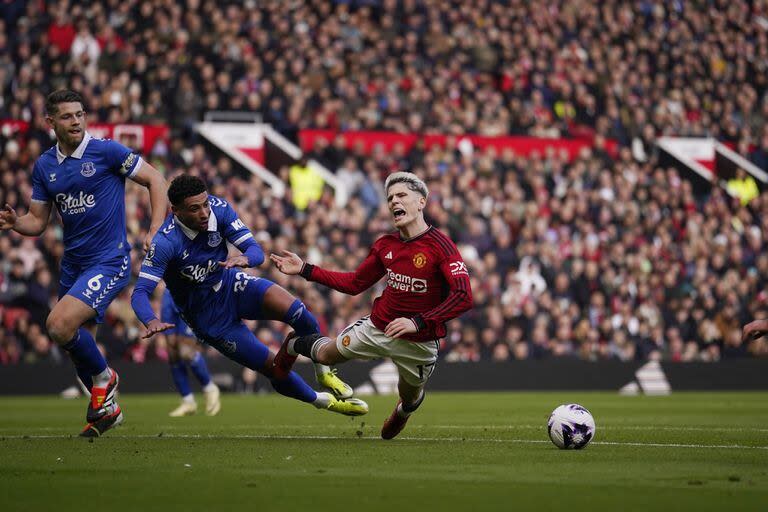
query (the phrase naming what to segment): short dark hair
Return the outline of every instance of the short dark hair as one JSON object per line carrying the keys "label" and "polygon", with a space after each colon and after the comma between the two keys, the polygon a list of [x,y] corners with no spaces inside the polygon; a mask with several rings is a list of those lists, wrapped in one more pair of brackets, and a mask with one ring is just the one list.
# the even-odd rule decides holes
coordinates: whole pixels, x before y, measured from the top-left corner
{"label": "short dark hair", "polygon": [[82,95],[75,91],[63,89],[64,90],[58,90],[51,93],[47,96],[45,106],[46,113],[49,115],[54,115],[58,110],[58,106],[60,103],[79,102],[85,110],[85,104]]}
{"label": "short dark hair", "polygon": [[203,193],[207,191],[207,187],[204,181],[199,177],[186,174],[183,174],[173,179],[168,189],[168,198],[172,205],[177,206],[183,203],[186,198]]}

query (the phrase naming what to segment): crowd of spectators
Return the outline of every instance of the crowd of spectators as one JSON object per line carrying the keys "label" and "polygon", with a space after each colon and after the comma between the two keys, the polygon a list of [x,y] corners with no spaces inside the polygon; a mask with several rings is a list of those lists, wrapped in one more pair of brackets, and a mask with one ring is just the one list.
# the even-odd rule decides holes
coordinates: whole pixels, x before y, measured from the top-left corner
{"label": "crowd of spectators", "polygon": [[4,91],[0,117],[27,120],[44,128],[41,110],[45,92],[64,86],[83,91],[94,116],[109,122],[169,123],[191,135],[190,125],[210,110],[252,111],[295,140],[300,128],[359,129],[489,135],[520,134],[553,137],[598,133],[623,145],[636,144],[638,153],[657,135],[713,136],[732,144],[762,167],[768,169],[768,102],[765,95],[768,78],[768,15],[764,2],[714,0],[709,2],[555,0],[544,4],[520,0],[494,1],[395,0],[331,2],[325,1],[103,0],[98,2],[17,0],[4,2],[4,24],[0,26],[0,86]]}
{"label": "crowd of spectators", "polygon": [[[0,117],[29,121],[27,133],[0,133],[0,201],[23,210],[31,194],[30,163],[52,143],[41,109],[46,92],[65,86],[84,92],[91,121],[167,123],[173,128],[171,140],[144,156],[171,178],[181,171],[203,175],[214,193],[230,200],[267,252],[289,249],[327,267],[351,270],[364,258],[372,241],[392,228],[381,188],[388,172],[410,168],[430,185],[427,219],[455,239],[470,269],[476,307],[451,325],[442,350],[447,361],[507,360],[563,356],[590,359],[701,361],[768,354],[764,340],[741,343],[740,324],[768,310],[768,194],[743,203],[717,187],[700,196],[676,169],[659,167],[651,144],[657,135],[710,135],[730,143],[764,169],[768,167],[767,99],[768,21],[756,2],[548,2],[546,7],[523,1],[248,2],[107,0],[100,2],[8,2],[0,32]],[[349,184],[353,197],[343,209],[336,206],[329,189],[298,209],[291,194],[276,199],[268,187],[198,141],[190,127],[208,110],[240,110],[258,113],[293,141],[301,128],[357,129],[497,135],[587,136],[618,141],[618,157],[609,157],[598,145],[572,160],[555,150],[524,157],[508,152],[459,150],[452,138],[443,146],[389,152],[316,154]],[[56,223],[38,240],[0,233],[0,364],[62,359],[41,326],[57,291],[61,233]],[[327,332],[335,333],[367,312],[380,287],[354,298],[281,274],[268,264],[253,272],[276,281],[303,298]],[[138,341],[141,328],[130,307],[130,286],[111,306],[99,339],[111,358],[167,358],[161,335],[153,344]],[[129,183],[126,204],[134,272],[142,258],[140,247],[148,225],[148,199],[144,190]],[[267,343],[279,344],[285,328],[269,321],[250,325]],[[277,171],[288,185],[302,168]]]}

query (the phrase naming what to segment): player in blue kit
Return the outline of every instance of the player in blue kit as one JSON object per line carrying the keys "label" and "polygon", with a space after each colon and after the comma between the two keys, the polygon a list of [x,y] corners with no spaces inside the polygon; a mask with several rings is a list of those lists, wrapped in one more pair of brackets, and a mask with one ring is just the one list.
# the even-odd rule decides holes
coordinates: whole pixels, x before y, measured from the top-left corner
{"label": "player in blue kit", "polygon": [[[200,340],[214,347],[229,358],[268,377],[274,389],[283,395],[312,404],[319,408],[354,416],[366,414],[369,406],[359,399],[340,400],[330,393],[317,393],[293,371],[282,378],[275,378],[272,373],[274,354],[243,324],[242,319],[278,320],[290,325],[297,333],[320,333],[317,321],[301,301],[273,282],[239,271],[234,267],[253,267],[261,265],[265,259],[263,251],[231,206],[223,199],[208,195],[206,186],[200,178],[188,175],[182,175],[173,180],[167,192],[174,212],[165,221],[151,243],[132,296],[132,306],[138,318],[147,328],[145,339],[175,326],[157,319],[150,305],[150,296],[159,281],[164,280],[183,318]],[[228,258],[227,241],[243,253]],[[328,373],[331,378],[339,380],[334,374]]]}
{"label": "player in blue kit", "polygon": [[0,213],[0,230],[12,229],[23,235],[38,236],[47,228],[52,208],[56,207],[62,219],[65,251],[62,259],[58,301],[47,318],[46,326],[50,337],[71,356],[80,379],[91,393],[86,416],[88,423],[80,434],[86,437],[96,437],[123,421],[122,411],[116,400],[118,374],[108,367],[94,340],[96,324],[101,323],[108,305],[128,283],[130,276],[130,248],[127,240],[125,206],[125,178],[130,179],[148,188],[152,210],[150,232],[145,245],[164,220],[167,208],[165,180],[160,173],[130,149],[115,141],[93,138],[86,130],[86,113],[82,97],[74,91],[61,90],[50,94],[46,101],[46,121],[55,133],[57,144],[42,154],[34,164],[32,176],[33,191],[28,213],[19,217],[8,204]]}
{"label": "player in blue kit", "polygon": [[181,317],[169,291],[166,289],[163,295],[161,305],[161,321],[175,326],[165,331],[169,347],[169,360],[173,381],[182,398],[180,405],[168,414],[172,417],[178,417],[192,415],[197,412],[197,405],[189,383],[188,370],[192,372],[200,384],[206,400],[205,413],[211,417],[219,413],[221,407],[220,390],[211,380],[205,360],[202,354],[198,349],[198,344],[193,332]]}

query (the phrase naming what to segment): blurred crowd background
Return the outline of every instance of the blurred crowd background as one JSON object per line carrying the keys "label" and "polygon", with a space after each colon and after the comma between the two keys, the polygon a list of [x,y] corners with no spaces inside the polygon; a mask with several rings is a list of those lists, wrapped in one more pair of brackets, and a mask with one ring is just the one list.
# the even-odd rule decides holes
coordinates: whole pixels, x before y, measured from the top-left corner
{"label": "blurred crowd background", "polygon": [[[446,361],[470,361],[568,357],[586,359],[705,361],[768,355],[765,341],[741,342],[741,324],[757,316],[768,316],[768,193],[735,198],[719,187],[695,192],[684,171],[660,166],[653,140],[660,135],[709,136],[722,140],[763,169],[768,169],[768,7],[762,2],[550,1],[296,1],[110,0],[95,2],[4,1],[0,26],[0,119],[26,120],[31,126],[23,135],[7,127],[0,134],[0,200],[24,212],[31,194],[30,173],[33,161],[54,142],[44,120],[44,96],[58,88],[73,88],[85,94],[90,122],[168,124],[172,135],[142,155],[170,179],[183,171],[205,177],[212,193],[229,199],[267,252],[288,249],[328,268],[352,270],[364,259],[373,240],[392,229],[382,190],[387,173],[412,169],[430,186],[427,219],[455,239],[470,269],[476,308],[451,323],[441,351]],[[302,165],[280,168],[279,175],[293,187],[284,198],[274,198],[268,187],[197,137],[192,127],[207,111],[255,112],[295,143],[301,129],[372,130],[420,133],[586,137],[594,142],[574,159],[553,149],[523,157],[511,151],[465,150],[450,136],[444,146],[350,151],[332,142],[316,146],[310,155],[341,176],[353,196],[345,208],[336,207],[331,190],[316,181],[310,194],[296,177]],[[40,239],[0,233],[0,365],[63,358],[44,332],[45,318],[56,297],[62,243],[58,217]],[[382,284],[355,298],[279,273],[268,263],[252,272],[275,281],[302,297],[331,335],[367,313]],[[130,308],[130,286],[111,306],[99,339],[109,357],[139,361],[168,358],[162,335],[147,343],[138,340],[142,328]],[[147,192],[129,182],[125,199],[135,274],[143,256],[140,248],[148,226]],[[277,347],[285,327],[272,322],[250,322],[260,340]],[[606,151],[606,139],[618,142],[616,154]]]}

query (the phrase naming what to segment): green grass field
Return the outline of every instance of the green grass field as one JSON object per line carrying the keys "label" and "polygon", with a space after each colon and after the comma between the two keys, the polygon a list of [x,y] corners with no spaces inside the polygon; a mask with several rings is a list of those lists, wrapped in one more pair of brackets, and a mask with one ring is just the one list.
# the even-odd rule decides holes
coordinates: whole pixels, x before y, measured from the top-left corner
{"label": "green grass field", "polygon": [[[432,393],[403,433],[394,441],[379,440],[379,431],[394,402],[394,397],[367,397],[372,412],[361,418],[346,418],[276,396],[224,396],[222,413],[217,417],[168,418],[167,413],[178,401],[173,395],[123,395],[120,400],[127,418],[123,426],[92,442],[76,437],[85,411],[85,400],[67,401],[56,398],[0,398],[0,511],[130,510],[216,510],[403,511],[427,508],[442,511],[515,510],[768,510],[768,393],[678,393],[668,397],[621,397],[612,393],[557,393]],[[555,405],[578,401],[593,413],[598,427],[595,441],[583,451],[560,451],[551,444],[546,435],[545,422]]]}

